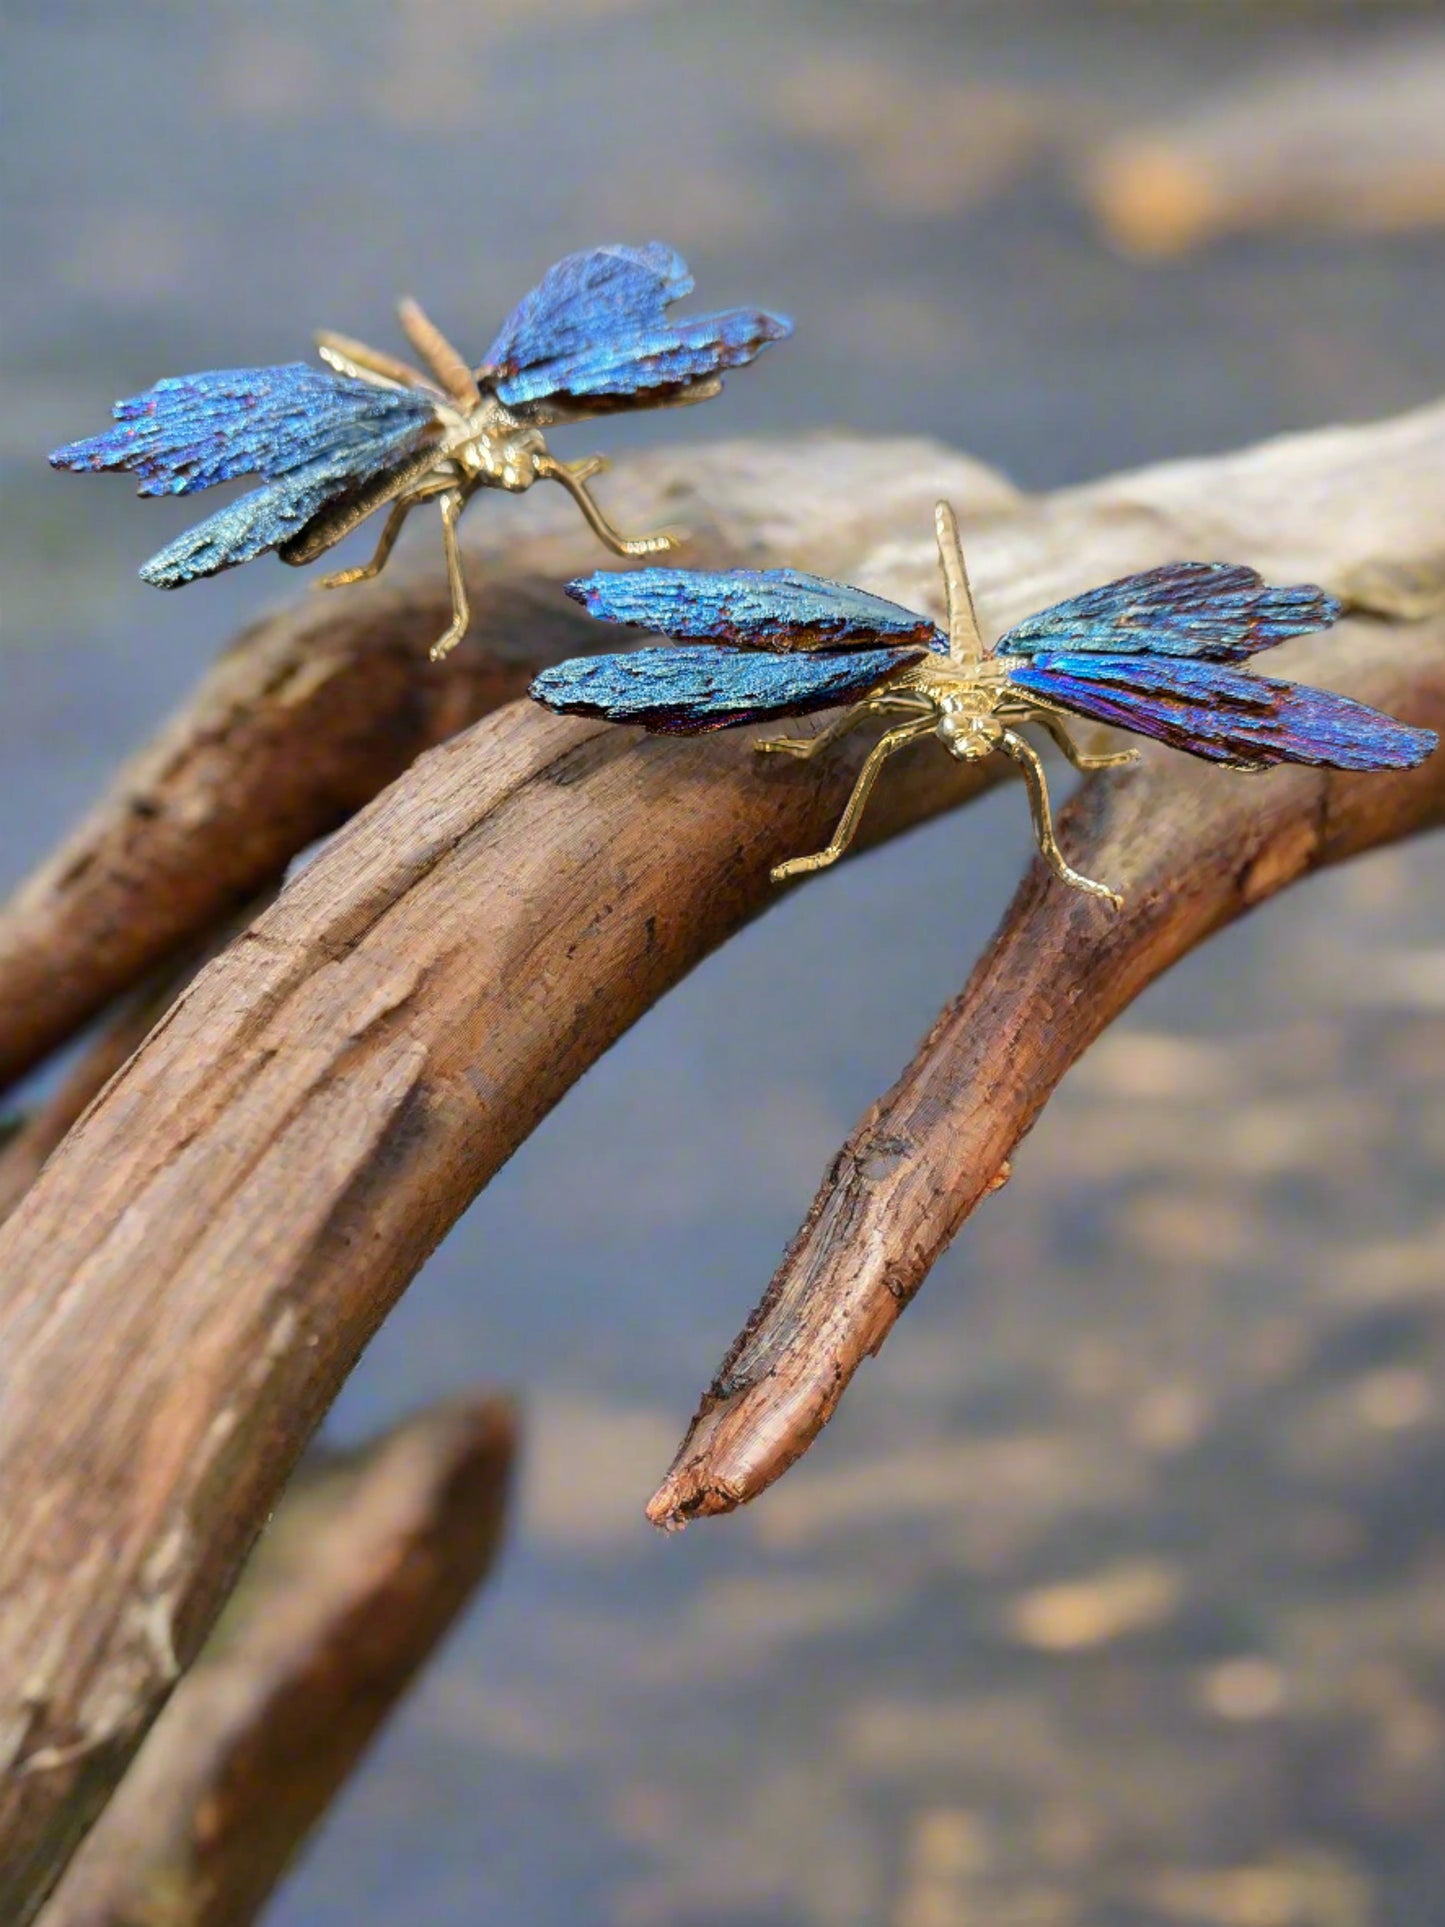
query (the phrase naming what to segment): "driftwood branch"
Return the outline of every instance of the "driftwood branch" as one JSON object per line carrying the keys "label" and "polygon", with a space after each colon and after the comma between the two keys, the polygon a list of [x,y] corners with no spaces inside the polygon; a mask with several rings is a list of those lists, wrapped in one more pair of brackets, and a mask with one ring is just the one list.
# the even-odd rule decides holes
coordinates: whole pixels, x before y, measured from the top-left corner
{"label": "driftwood branch", "polygon": [[152,1729],[120,1788],[42,1913],[42,1927],[241,1927],[254,1916],[400,1696],[488,1571],[501,1541],[515,1438],[513,1410],[504,1399],[474,1398],[441,1405],[406,1421],[358,1455],[335,1458],[302,1476],[263,1535],[219,1626]]}
{"label": "driftwood branch", "polygon": [[0,1150],[0,1221],[7,1217],[33,1182],[49,1156],[111,1077],[120,1069],[156,1023],[178,988],[176,974],[163,970],[156,983],[125,999],[54,1091],[30,1113],[15,1118]]}
{"label": "driftwood branch", "polygon": [[150,973],[139,987],[120,1000],[55,1089],[28,1114],[17,1118],[0,1149],[0,1221],[7,1217],[31,1185],[47,1159],[116,1072],[120,1070],[196,971],[230,941],[274,894],[274,890],[254,899],[240,918],[230,918],[200,943],[189,945]]}
{"label": "driftwood branch", "polygon": [[[429,748],[523,693],[536,671],[569,655],[626,645],[581,615],[559,584],[599,561],[564,510],[506,547],[497,519],[477,517],[467,532],[486,539],[468,557],[473,624],[462,644],[440,666],[429,661],[429,647],[451,616],[450,590],[440,575],[391,572],[381,581],[306,601],[249,629],[223,654],[153,743],[125,766],[92,812],[0,911],[0,1087],[27,1070],[104,1008],[279,878],[292,856],[345,820]],[[641,527],[684,515],[692,532],[687,561],[697,567],[815,558],[817,567],[842,566],[856,557],[859,530],[875,515],[896,528],[926,512],[929,483],[955,491],[979,510],[1015,501],[1010,485],[978,464],[920,444],[892,444],[876,466],[877,444],[822,442],[760,472],[756,448],[731,445],[638,463],[617,478],[611,497],[621,518]],[[842,512],[818,486],[831,468],[846,491]],[[800,484],[796,503],[783,494],[792,475]]]}
{"label": "driftwood branch", "polygon": [[[26,1919],[104,1799],[205,1631],[303,1443],[386,1310],[450,1223],[582,1071],[682,973],[773,898],[769,864],[824,840],[864,746],[812,768],[761,768],[739,736],[670,741],[551,716],[524,704],[493,715],[427,755],[348,825],[184,995],[58,1149],[0,1236],[0,1348],[11,1379],[0,1413],[0,1462],[10,1527],[0,1550],[0,1760],[0,1912]],[[1035,501],[926,444],[819,443],[802,450],[722,449],[698,464],[720,546],[762,564],[789,559],[937,608],[930,503],[952,494],[965,525],[984,626],[993,630],[1091,581],[1181,555],[1233,556],[1281,578],[1413,580],[1439,545],[1445,409],[1378,426],[1294,439],[1224,460],[1179,464]],[[1400,715],[1428,721],[1438,682],[1439,634],[1364,623],[1292,650],[1288,666],[1370,696],[1381,649],[1408,644],[1412,666],[1388,657]],[[983,779],[926,748],[901,758],[867,819],[874,840],[964,798]],[[1338,848],[1364,840],[1348,821],[1367,785],[1329,788]],[[1154,833],[1170,899],[1187,904],[1191,880],[1170,858],[1173,815]],[[1130,872],[1149,884],[1143,851],[1128,852]]]}

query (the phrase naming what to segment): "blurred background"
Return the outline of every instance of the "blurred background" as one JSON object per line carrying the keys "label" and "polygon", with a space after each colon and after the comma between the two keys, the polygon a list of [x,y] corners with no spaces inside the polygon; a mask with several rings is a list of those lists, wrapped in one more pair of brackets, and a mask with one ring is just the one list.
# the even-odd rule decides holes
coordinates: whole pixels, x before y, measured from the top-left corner
{"label": "blurred background", "polygon": [[[328,1427],[344,1443],[463,1383],[506,1383],[524,1393],[529,1440],[518,1524],[499,1574],[330,1817],[269,1916],[281,1927],[484,1921],[750,1927],[1147,1927],[1427,1927],[1445,1891],[1445,929],[1439,846],[1409,846],[1309,884],[1177,968],[1087,1058],[808,1460],[746,1515],[663,1542],[640,1516],[702,1388],[764,1284],[838,1142],[970,969],[1028,856],[1028,824],[1013,795],[993,797],[793,896],[694,975],[598,1066],[455,1229],[371,1347]],[[394,344],[393,299],[411,290],[472,354],[555,257],[598,241],[664,238],[687,255],[706,306],[756,302],[793,314],[799,333],[697,415],[610,424],[559,451],[831,426],[940,436],[1036,488],[1433,400],[1445,384],[1445,27],[1436,8],[1293,4],[680,4],[675,0],[357,0],[342,8],[6,0],[3,342],[4,883],[18,881],[182,695],[230,632],[301,586],[266,562],[171,598],[142,587],[134,570],[192,514],[46,470],[43,454],[164,373],[296,358],[319,325]],[[473,513],[525,519],[531,504],[484,501]]]}

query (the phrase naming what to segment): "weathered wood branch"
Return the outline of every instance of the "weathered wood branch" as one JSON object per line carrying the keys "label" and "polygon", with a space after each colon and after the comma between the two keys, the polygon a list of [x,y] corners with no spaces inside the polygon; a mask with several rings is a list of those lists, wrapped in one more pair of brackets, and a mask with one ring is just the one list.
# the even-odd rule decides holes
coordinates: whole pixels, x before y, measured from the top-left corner
{"label": "weathered wood branch", "polygon": [[137,989],[120,1000],[55,1089],[27,1115],[20,1118],[0,1148],[0,1221],[7,1217],[31,1185],[47,1159],[91,1103],[149,1033],[196,970],[218,952],[275,893],[271,891],[254,898],[240,918],[230,918],[201,943],[189,945],[151,973]]}
{"label": "weathered wood branch", "polygon": [[[314,597],[249,629],[223,654],[155,740],[123,768],[92,812],[0,911],[0,1087],[35,1064],[110,1002],[226,918],[283,872],[288,861],[314,839],[329,833],[430,747],[523,693],[536,671],[568,655],[627,644],[586,619],[560,591],[566,577],[597,566],[600,555],[561,505],[540,531],[518,538],[515,518],[475,516],[467,525],[473,624],[463,644],[440,666],[429,662],[429,646],[450,619],[450,593],[442,576],[394,570],[375,583]],[[893,443],[880,463],[877,445],[822,438],[761,469],[754,445],[728,444],[636,462],[618,476],[609,498],[622,520],[641,527],[684,517],[692,533],[686,560],[698,567],[802,561],[840,567],[857,553],[858,534],[874,518],[899,529],[930,486],[946,486],[981,510],[1017,499],[1009,485],[981,465],[921,444]],[[842,506],[819,486],[831,472],[844,489]]]}
{"label": "weathered wood branch", "polygon": [[[1072,861],[1088,875],[1110,879],[1127,897],[1119,914],[1058,888],[1036,862],[964,992],[944,1009],[903,1076],[863,1117],[833,1162],[800,1233],[710,1388],[647,1515],[664,1529],[735,1508],[758,1495],[804,1453],[832,1414],[863,1358],[876,1352],[936,1261],[980,1201],[1007,1178],[1011,1157],[1070,1065],[1146,986],[1215,931],[1313,870],[1445,822],[1445,753],[1412,772],[1364,777],[1284,768],[1247,782],[1159,749],[1123,778],[1089,780],[1064,819]],[[1445,736],[1445,618],[1419,624],[1359,623],[1309,648],[1309,674]]]}
{"label": "weathered wood branch", "polygon": [[[427,667],[428,643],[449,618],[447,589],[426,576],[311,600],[246,632],[213,666],[187,704],[118,777],[94,811],[0,911],[0,1085],[29,1069],[108,1003],[276,879],[299,849],[332,830],[394,778],[423,750],[523,691],[537,668],[587,644],[554,583],[520,576],[477,593],[482,616],[477,632],[440,668]],[[510,650],[497,645],[512,634],[526,641]]]}
{"label": "weathered wood branch", "polygon": [[29,1188],[48,1157],[110,1079],[120,1069],[158,1021],[178,986],[171,972],[162,971],[154,988],[147,988],[124,1000],[54,1091],[32,1111],[16,1118],[0,1149],[0,1221],[7,1217]]}
{"label": "weathered wood branch", "polygon": [[[0,1549],[0,1760],[0,1912],[28,1917],[200,1641],[303,1442],[382,1316],[444,1230],[576,1077],[684,971],[774,897],[768,865],[823,840],[847,791],[863,745],[815,767],[760,768],[739,736],[667,741],[551,716],[525,705],[498,712],[429,754],[340,832],[237,942],[200,975],[57,1151],[0,1236],[0,1347],[11,1381],[0,1411],[0,1463],[10,1528]],[[1281,578],[1392,580],[1439,547],[1445,409],[1378,426],[1299,438],[1220,460],[1178,464],[1033,502],[926,444],[821,443],[807,449],[721,451],[706,469],[716,529],[732,553],[821,567],[925,606],[939,606],[929,507],[951,493],[964,520],[984,624],[992,630],[1092,581],[1183,554],[1233,556]],[[875,840],[958,800],[985,778],[925,749],[900,758],[866,820]],[[1341,656],[1322,640],[1293,651],[1289,666],[1367,693],[1379,627],[1356,625]],[[1433,689],[1434,657],[1421,645],[1410,685]]]}
{"label": "weathered wood branch", "polygon": [[494,1396],[452,1400],[408,1419],[362,1451],[304,1470],[260,1541],[220,1624],[152,1729],[119,1789],[42,1913],[42,1927],[240,1927],[252,1920],[390,1711],[485,1576],[501,1542],[515,1441],[511,1404]]}

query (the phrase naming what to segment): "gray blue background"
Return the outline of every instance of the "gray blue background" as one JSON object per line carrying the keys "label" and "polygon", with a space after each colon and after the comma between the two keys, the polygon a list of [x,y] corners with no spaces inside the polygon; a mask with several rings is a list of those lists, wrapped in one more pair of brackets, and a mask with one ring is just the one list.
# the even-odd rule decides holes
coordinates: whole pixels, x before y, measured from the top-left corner
{"label": "gray blue background", "polygon": [[[500,1571],[328,1820],[270,1915],[282,1927],[509,1922],[852,1927],[1265,1920],[1424,1927],[1445,1881],[1445,1516],[1441,1176],[1445,1160],[1445,932],[1438,847],[1412,846],[1315,882],[1213,943],[1147,996],[1077,1072],[808,1461],[751,1513],[665,1542],[640,1517],[697,1395],[774,1266],[836,1144],[969,971],[1029,853],[1025,812],[1000,795],[799,892],[695,974],[592,1072],[456,1228],[371,1347],[327,1429],[350,1441],[461,1385],[510,1385],[526,1398],[528,1447],[515,1533]],[[1364,238],[1281,227],[1148,266],[1109,249],[1071,187],[1077,154],[1123,126],[1169,118],[1255,69],[1382,41],[1419,20],[1378,7],[647,4],[647,0],[186,7],[11,0],[4,13],[3,775],[0,872],[17,881],[176,703],[230,632],[299,586],[267,562],[169,597],[134,576],[187,512],[45,469],[42,454],[163,373],[297,357],[319,324],[392,343],[394,297],[411,290],[473,351],[558,254],[599,240],[665,238],[686,253],[707,303],[757,302],[792,313],[799,332],[698,415],[606,425],[606,446],[828,425],[939,436],[1039,488],[1292,429],[1406,409],[1440,392],[1445,246],[1439,231]],[[1050,1602],[1076,1632],[1113,1600],[1119,1635],[1067,1652],[1038,1645]]]}

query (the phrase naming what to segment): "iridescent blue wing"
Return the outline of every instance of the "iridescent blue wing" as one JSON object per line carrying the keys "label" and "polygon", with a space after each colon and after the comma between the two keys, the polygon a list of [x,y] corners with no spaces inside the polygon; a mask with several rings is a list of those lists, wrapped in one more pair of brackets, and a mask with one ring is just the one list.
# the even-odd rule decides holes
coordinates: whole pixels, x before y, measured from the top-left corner
{"label": "iridescent blue wing", "polygon": [[601,572],[566,584],[566,593],[595,616],[677,638],[704,638],[736,648],[788,652],[863,649],[883,642],[946,653],[946,640],[930,619],[867,592],[791,569],[706,571],[652,569],[632,572]]}
{"label": "iridescent blue wing", "polygon": [[302,363],[255,369],[212,371],[162,381],[149,391],[114,405],[115,426],[102,435],[61,448],[49,457],[52,466],[79,471],[127,470],[141,478],[141,495],[187,494],[254,473],[270,485],[253,491],[168,545],[141,570],[144,579],[167,588],[248,560],[292,538],[321,508],[416,454],[442,431],[433,400],[418,391],[381,388]]}
{"label": "iridescent blue wing", "polygon": [[1250,567],[1221,563],[1180,562],[1131,575],[1093,589],[1025,619],[999,639],[994,653],[1028,656],[1044,651],[1111,655],[1152,654],[1224,662],[1240,660],[1293,636],[1329,627],[1340,617],[1340,603],[1312,583],[1270,588]]}
{"label": "iridescent blue wing", "polygon": [[924,652],[882,649],[775,656],[700,644],[691,646],[646,648],[629,653],[574,659],[544,671],[530,684],[531,697],[555,711],[641,724],[653,733],[696,734],[772,718],[805,714],[856,699],[893,671],[919,659]]}
{"label": "iridescent blue wing", "polygon": [[1286,761],[1355,771],[1415,767],[1437,747],[1435,733],[1410,727],[1370,707],[1331,692],[1242,672],[1211,663],[1156,656],[1107,657],[1089,654],[1054,653],[1008,663],[1009,685],[1090,718],[1150,737],[1207,760],[1258,769]]}
{"label": "iridescent blue wing", "polygon": [[170,590],[248,561],[273,550],[292,562],[310,560],[340,538],[336,532],[306,542],[307,532],[329,508],[342,502],[355,503],[364,492],[370,498],[365,514],[392,497],[430,465],[430,450],[392,469],[355,476],[339,459],[323,457],[232,501],[226,507],[188,529],[152,557],[139,570],[142,581]]}
{"label": "iridescent blue wing", "polygon": [[726,369],[752,360],[768,343],[791,334],[791,321],[762,311],[740,309],[670,321],[666,308],[691,290],[694,281],[679,254],[659,242],[639,248],[612,246],[574,254],[557,263],[513,311],[492,345],[478,376],[509,408],[578,401],[587,413],[660,400]]}
{"label": "iridescent blue wing", "polygon": [[389,465],[439,431],[434,399],[419,391],[378,387],[301,362],[279,366],[206,372],[162,380],[145,393],[114,404],[115,426],[100,436],[58,449],[49,458],[52,466],[73,470],[127,470],[141,477],[141,495],[186,494],[253,473],[273,480],[325,457],[352,475]]}

